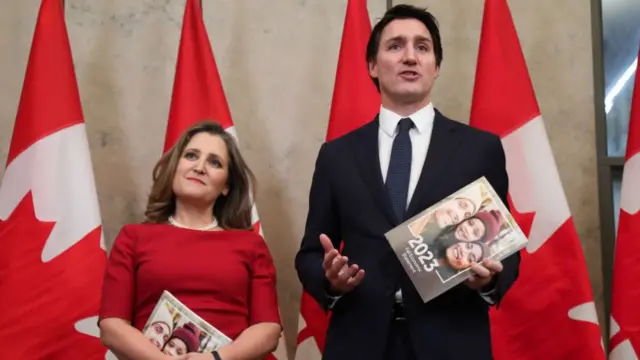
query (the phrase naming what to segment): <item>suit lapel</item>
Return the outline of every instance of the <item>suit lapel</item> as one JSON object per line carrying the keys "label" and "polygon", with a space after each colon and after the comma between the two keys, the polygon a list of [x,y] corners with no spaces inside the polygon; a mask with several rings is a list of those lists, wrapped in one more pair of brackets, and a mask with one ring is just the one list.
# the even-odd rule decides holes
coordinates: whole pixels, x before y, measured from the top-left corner
{"label": "suit lapel", "polygon": [[364,126],[358,134],[359,136],[358,140],[354,145],[354,153],[356,156],[358,166],[367,187],[371,194],[372,198],[380,210],[394,226],[398,223],[384,185],[380,165],[378,143],[379,120],[377,115],[376,118],[368,124]]}
{"label": "suit lapel", "polygon": [[454,125],[453,121],[446,118],[436,109],[431,138],[426,158],[415,190],[407,210],[408,218],[425,209],[425,205],[441,200],[433,197],[437,196],[438,192],[434,190],[441,179],[446,178],[446,174],[444,174],[445,166],[449,161],[451,154],[455,151],[457,143],[457,138],[451,134],[454,132]]}

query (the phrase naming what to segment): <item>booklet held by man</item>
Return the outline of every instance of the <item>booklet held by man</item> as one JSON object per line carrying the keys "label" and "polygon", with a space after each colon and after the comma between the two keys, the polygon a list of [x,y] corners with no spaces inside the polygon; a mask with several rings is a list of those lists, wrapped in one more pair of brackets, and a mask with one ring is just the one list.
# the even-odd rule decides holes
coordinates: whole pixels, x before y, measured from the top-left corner
{"label": "booklet held by man", "polygon": [[475,262],[480,263],[485,259],[502,260],[525,247],[528,241],[524,234],[485,176],[464,187],[384,234],[424,302],[431,300],[467,279],[471,274],[470,265]]}
{"label": "booklet held by man", "polygon": [[205,353],[210,353],[233,341],[213,326],[205,321],[187,307],[169,292],[165,290],[156,305],[143,330],[144,335],[165,354],[175,356],[186,354],[190,352]]}

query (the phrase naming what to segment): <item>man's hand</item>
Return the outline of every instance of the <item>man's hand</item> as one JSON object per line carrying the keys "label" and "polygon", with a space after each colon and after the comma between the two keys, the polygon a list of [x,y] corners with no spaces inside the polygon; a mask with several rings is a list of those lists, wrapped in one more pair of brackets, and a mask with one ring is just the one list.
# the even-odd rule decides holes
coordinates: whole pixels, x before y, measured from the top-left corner
{"label": "man's hand", "polygon": [[466,281],[467,286],[475,290],[477,290],[490,283],[493,278],[494,274],[502,271],[503,267],[500,261],[489,259],[485,259],[481,264],[473,263],[471,266],[472,274]]}
{"label": "man's hand", "polygon": [[335,249],[330,239],[324,234],[320,234],[320,241],[322,244],[325,251],[323,266],[325,273],[325,275],[331,284],[333,292],[337,292],[343,294],[350,291],[359,284],[365,275],[364,270],[360,269],[357,264],[348,265],[348,258],[339,254],[339,250]]}

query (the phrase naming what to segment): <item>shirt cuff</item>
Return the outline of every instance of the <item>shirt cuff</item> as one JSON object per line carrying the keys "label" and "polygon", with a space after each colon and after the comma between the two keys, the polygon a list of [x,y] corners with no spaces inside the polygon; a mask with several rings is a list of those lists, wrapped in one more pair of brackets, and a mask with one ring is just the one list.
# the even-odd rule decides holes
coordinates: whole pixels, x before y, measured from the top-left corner
{"label": "shirt cuff", "polygon": [[492,297],[492,296],[495,292],[495,287],[488,291],[484,291],[478,290],[479,295],[489,304],[492,305],[496,304],[495,303]]}
{"label": "shirt cuff", "polygon": [[327,298],[327,309],[331,311],[337,302],[342,296],[343,295],[330,295],[327,293],[325,293],[325,297]]}

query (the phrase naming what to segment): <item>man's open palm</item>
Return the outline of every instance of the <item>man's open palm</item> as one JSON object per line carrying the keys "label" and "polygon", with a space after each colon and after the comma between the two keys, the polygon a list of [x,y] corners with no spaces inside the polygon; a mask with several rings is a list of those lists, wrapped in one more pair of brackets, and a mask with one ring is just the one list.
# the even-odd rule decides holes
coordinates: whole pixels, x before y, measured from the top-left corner
{"label": "man's open palm", "polygon": [[337,292],[342,294],[350,291],[361,282],[365,274],[363,269],[362,271],[357,264],[348,265],[348,258],[340,254],[338,250],[334,248],[333,244],[326,234],[320,234],[320,241],[325,251],[323,264],[323,268],[326,276],[332,286],[332,291]]}

